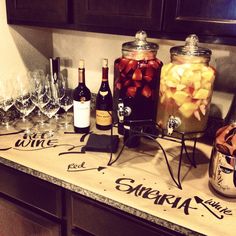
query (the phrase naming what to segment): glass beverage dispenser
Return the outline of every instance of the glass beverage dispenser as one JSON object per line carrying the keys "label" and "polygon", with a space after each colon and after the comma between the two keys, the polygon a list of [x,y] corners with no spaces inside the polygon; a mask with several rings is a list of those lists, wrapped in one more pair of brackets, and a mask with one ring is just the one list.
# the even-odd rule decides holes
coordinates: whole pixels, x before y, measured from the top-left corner
{"label": "glass beverage dispenser", "polygon": [[141,121],[151,119],[155,121],[156,119],[156,112],[158,93],[160,78],[160,71],[162,66],[162,62],[156,58],[158,48],[157,44],[146,41],[147,35],[145,31],[138,31],[135,36],[135,40],[131,42],[127,42],[122,45],[122,56],[114,61],[114,77],[115,81],[114,88],[114,104],[118,114],[119,133],[123,135],[130,121]]}
{"label": "glass beverage dispenser", "polygon": [[171,63],[162,66],[157,117],[157,122],[161,128],[166,129],[167,134],[171,135],[174,130],[188,134],[192,137],[201,137],[206,127],[210,106],[211,97],[212,97],[213,84],[215,77],[215,70],[211,67],[209,65],[211,54],[211,50],[204,48],[198,47],[198,38],[195,34],[187,36],[185,46],[172,47],[170,50],[171,58]]}

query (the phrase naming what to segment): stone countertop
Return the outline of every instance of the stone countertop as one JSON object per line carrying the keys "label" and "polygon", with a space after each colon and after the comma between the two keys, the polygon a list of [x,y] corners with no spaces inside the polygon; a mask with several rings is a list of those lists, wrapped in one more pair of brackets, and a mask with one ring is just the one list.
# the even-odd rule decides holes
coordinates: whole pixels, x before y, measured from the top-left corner
{"label": "stone countertop", "polygon": [[[25,137],[22,133],[0,136],[0,163],[78,193],[149,221],[187,235],[222,235],[226,236],[235,235],[234,225],[236,218],[236,199],[223,197],[215,192],[208,183],[208,169],[211,147],[201,143],[197,143],[196,158],[197,168],[191,167],[186,158],[183,158],[181,167],[182,191],[175,185],[169,174],[165,159],[159,146],[152,141],[144,139],[139,148],[133,149],[125,148],[120,157],[112,166],[108,165],[110,154],[94,152],[79,153],[88,139],[88,135],[83,142],[79,141],[82,135],[78,134],[60,132],[50,137],[37,133]],[[180,144],[157,138],[168,154],[168,159],[175,176],[177,175],[180,151]],[[95,133],[102,133],[92,127]],[[114,160],[117,154],[114,154],[112,158]],[[188,147],[193,143],[189,142]],[[120,148],[122,143],[121,139]]]}

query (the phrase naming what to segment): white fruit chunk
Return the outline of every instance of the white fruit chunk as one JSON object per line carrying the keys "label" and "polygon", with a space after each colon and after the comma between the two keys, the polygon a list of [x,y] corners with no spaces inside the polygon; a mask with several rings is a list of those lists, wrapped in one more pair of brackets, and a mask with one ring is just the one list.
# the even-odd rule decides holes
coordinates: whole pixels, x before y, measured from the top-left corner
{"label": "white fruit chunk", "polygon": [[185,89],[186,87],[186,85],[180,84],[178,84],[176,88],[176,89],[180,91],[181,90]]}
{"label": "white fruit chunk", "polygon": [[196,92],[193,97],[195,99],[207,99],[210,93],[210,91],[206,89],[200,89],[197,91]]}
{"label": "white fruit chunk", "polygon": [[179,107],[179,110],[183,116],[187,118],[191,117],[196,109],[198,108],[198,104],[193,103],[189,102],[188,103],[184,103],[183,105]]}
{"label": "white fruit chunk", "polygon": [[172,63],[168,63],[170,64],[166,64],[162,66],[161,73],[161,77],[163,76],[167,76],[166,75],[169,71],[173,65]]}
{"label": "white fruit chunk", "polygon": [[173,94],[173,98],[178,106],[180,106],[184,103],[188,101],[187,100],[189,97],[188,93],[187,93],[183,91],[176,91],[174,95]]}

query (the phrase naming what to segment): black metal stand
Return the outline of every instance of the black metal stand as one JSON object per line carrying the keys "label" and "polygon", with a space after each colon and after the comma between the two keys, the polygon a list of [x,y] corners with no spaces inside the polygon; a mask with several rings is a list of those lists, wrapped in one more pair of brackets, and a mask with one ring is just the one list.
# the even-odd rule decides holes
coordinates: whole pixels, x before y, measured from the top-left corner
{"label": "black metal stand", "polygon": [[[148,120],[144,126],[143,123],[135,123],[135,121],[131,123],[129,131],[129,136],[127,140],[123,144],[121,149],[118,154],[114,160],[112,160],[112,152],[108,163],[108,167],[109,166],[113,165],[120,157],[125,147],[129,141],[136,137],[145,137],[157,143],[161,150],[163,154],[171,177],[174,182],[179,189],[182,189],[181,180],[181,169],[183,154],[185,153],[187,158],[192,166],[196,168],[195,155],[196,145],[198,137],[203,135],[204,131],[198,132],[182,132],[174,131],[171,136],[166,134],[166,130],[161,128],[153,121]],[[174,175],[171,167],[165,150],[162,146],[158,141],[158,138],[180,143],[181,145],[179,160],[178,166],[177,179]],[[187,150],[186,141],[193,141],[192,154],[191,156]],[[145,132],[148,131],[155,130],[159,132]]]}

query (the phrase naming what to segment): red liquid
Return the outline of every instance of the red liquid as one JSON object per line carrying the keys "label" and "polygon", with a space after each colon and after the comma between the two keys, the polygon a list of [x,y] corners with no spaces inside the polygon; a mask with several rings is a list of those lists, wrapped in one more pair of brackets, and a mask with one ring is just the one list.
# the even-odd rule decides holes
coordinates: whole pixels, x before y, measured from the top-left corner
{"label": "red liquid", "polygon": [[125,106],[129,106],[132,110],[131,116],[125,118],[127,120],[156,119],[156,111],[158,95],[159,91],[160,75],[160,71],[163,64],[160,60],[156,59],[144,60],[138,60],[140,61],[125,58],[121,57],[123,58],[118,58],[115,62],[115,72],[114,99],[114,103],[117,104],[118,99],[122,97]]}

